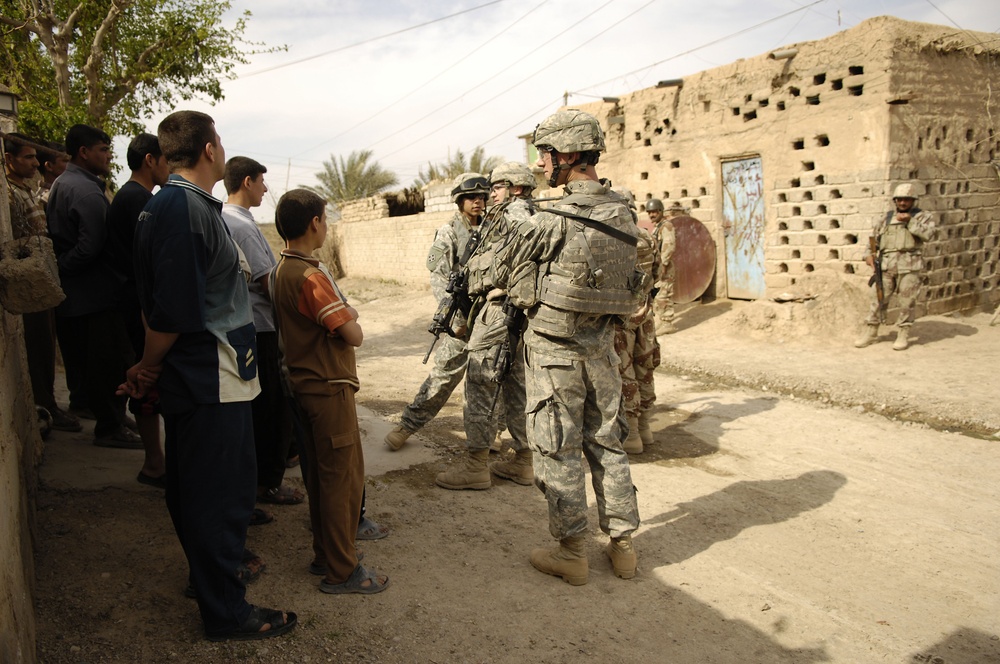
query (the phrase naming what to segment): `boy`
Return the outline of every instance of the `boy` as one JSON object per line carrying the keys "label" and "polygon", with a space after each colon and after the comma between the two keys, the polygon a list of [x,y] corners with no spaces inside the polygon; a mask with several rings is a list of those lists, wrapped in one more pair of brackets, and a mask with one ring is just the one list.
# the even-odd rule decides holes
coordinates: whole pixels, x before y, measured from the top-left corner
{"label": "boy", "polygon": [[283,194],[276,208],[276,228],[287,244],[272,274],[270,288],[290,382],[297,403],[304,415],[306,479],[313,536],[314,559],[309,571],[325,575],[319,590],[333,594],[375,594],[389,587],[389,577],[368,570],[359,564],[355,541],[361,510],[364,481],[364,461],[353,394],[359,389],[354,348],[360,346],[364,337],[355,308],[348,306],[327,268],[310,254],[322,246],[327,234],[325,201],[313,192],[300,188]]}

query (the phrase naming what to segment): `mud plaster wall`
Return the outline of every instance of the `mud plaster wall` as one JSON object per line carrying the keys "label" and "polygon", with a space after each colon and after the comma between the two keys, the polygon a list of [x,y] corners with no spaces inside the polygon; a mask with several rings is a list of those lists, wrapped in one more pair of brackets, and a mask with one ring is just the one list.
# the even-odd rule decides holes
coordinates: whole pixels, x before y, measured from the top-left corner
{"label": "mud plaster wall", "polygon": [[[37,461],[41,443],[34,422],[34,407],[28,378],[21,317],[11,315],[0,309],[0,425],[0,663],[35,662],[35,620],[33,604],[34,565],[31,533],[33,521]],[[6,183],[0,181],[0,242],[11,239]]]}
{"label": "mud plaster wall", "polygon": [[343,206],[341,220],[330,230],[338,236],[341,265],[348,276],[392,280],[416,286],[429,287],[429,274],[426,268],[426,257],[437,229],[450,220],[456,209],[450,198],[448,184],[428,187],[425,193],[425,213],[389,218],[388,206],[382,197],[376,196],[354,202]]}
{"label": "mud plaster wall", "polygon": [[[771,59],[765,54],[686,77],[682,87],[650,88],[620,97],[617,103],[598,102],[576,106],[597,116],[606,130],[608,149],[597,168],[602,176],[631,189],[638,200],[660,198],[667,204],[677,200],[710,229],[719,250],[714,295],[726,297],[725,232],[722,221],[721,161],[744,156],[761,156],[764,181],[764,236],[767,295],[772,296],[794,286],[803,275],[824,270],[864,285],[870,271],[862,264],[873,218],[887,211],[892,188],[900,179],[921,178],[929,190],[921,205],[934,212],[946,227],[928,250],[932,269],[921,307],[932,312],[950,311],[997,299],[996,257],[997,227],[996,172],[988,163],[998,149],[985,108],[986,78],[1000,91],[995,54],[942,53],[926,44],[955,30],[882,16],[820,41],[788,45],[799,50],[791,59]],[[921,92],[920,101],[891,105],[912,88]],[[966,39],[989,40],[994,36],[976,33]],[[992,118],[1000,117],[995,100],[991,106]]]}

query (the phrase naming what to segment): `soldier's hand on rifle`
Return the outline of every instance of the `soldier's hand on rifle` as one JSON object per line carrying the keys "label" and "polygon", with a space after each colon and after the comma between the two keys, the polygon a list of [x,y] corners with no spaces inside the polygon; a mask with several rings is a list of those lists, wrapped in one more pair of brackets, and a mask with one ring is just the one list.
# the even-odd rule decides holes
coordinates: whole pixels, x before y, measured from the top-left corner
{"label": "soldier's hand on rifle", "polygon": [[867,254],[864,260],[865,262],[869,267],[874,269],[874,259],[872,255],[871,254]]}

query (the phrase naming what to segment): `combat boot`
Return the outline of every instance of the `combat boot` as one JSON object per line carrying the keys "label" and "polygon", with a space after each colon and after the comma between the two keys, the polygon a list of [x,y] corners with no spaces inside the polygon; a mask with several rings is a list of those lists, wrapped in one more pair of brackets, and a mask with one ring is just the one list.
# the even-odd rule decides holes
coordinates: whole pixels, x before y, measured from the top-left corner
{"label": "combat boot", "polygon": [[623,448],[626,453],[631,454],[641,454],[643,451],[643,441],[640,435],[639,430],[638,418],[634,416],[628,416],[629,432],[627,437],[623,442]]}
{"label": "combat boot", "polygon": [[642,444],[644,445],[651,445],[653,442],[653,435],[650,424],[650,420],[651,418],[649,412],[644,410],[645,411],[640,411],[638,418],[638,430]]}
{"label": "combat boot", "polygon": [[901,351],[907,349],[909,345],[908,335],[909,327],[900,327],[895,341],[893,345],[893,350]]}
{"label": "combat boot", "polygon": [[503,478],[511,480],[520,485],[531,485],[534,479],[533,468],[533,455],[531,449],[525,449],[521,450],[517,450],[513,459],[506,461],[498,461],[490,465],[490,469],[493,474]]}
{"label": "combat boot", "polygon": [[576,536],[562,539],[558,547],[552,548],[540,548],[532,550],[530,557],[530,561],[533,567],[544,573],[560,577],[571,585],[578,586],[586,584],[588,580],[589,570],[588,562],[584,549],[584,536]]}
{"label": "combat boot", "polygon": [[465,489],[480,490],[489,489],[491,485],[491,476],[488,467],[488,461],[489,449],[469,450],[464,461],[455,463],[450,469],[437,475],[435,482],[440,487],[451,490],[461,490]]}
{"label": "combat boot", "polygon": [[612,538],[607,547],[606,551],[611,561],[614,572],[617,577],[624,579],[630,579],[634,577],[636,573],[637,563],[637,555],[630,535],[618,538]]}
{"label": "combat boot", "polygon": [[865,329],[855,342],[855,348],[864,348],[878,341],[878,334],[879,326],[877,325],[866,324]]}
{"label": "combat boot", "polygon": [[671,320],[661,320],[656,324],[656,332],[657,336],[661,335],[672,334],[677,332],[677,328]]}
{"label": "combat boot", "polygon": [[414,432],[410,431],[401,425],[397,425],[384,439],[385,444],[394,451],[396,451],[400,449]]}

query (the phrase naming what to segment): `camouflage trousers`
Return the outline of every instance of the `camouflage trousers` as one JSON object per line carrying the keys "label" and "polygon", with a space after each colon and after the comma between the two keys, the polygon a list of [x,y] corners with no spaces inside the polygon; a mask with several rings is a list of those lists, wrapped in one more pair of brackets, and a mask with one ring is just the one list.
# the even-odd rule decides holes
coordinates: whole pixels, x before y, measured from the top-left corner
{"label": "camouflage trousers", "polygon": [[639,324],[629,320],[623,325],[616,326],[615,337],[615,348],[621,363],[619,367],[622,380],[622,393],[626,415],[631,418],[638,417],[640,412],[649,410],[655,402],[654,370],[660,363],[660,347],[656,338],[654,315],[650,307]]}
{"label": "camouflage trousers", "polygon": [[515,352],[513,364],[505,379],[493,414],[490,410],[497,392],[497,383],[493,382],[495,347],[468,352],[468,367],[465,379],[464,423],[467,447],[471,450],[487,449],[495,439],[501,418],[512,438],[512,449],[519,450],[528,448],[525,424],[525,382],[523,352]]}
{"label": "camouflage trousers", "polygon": [[417,431],[433,419],[448,400],[465,375],[468,355],[465,341],[445,335],[438,344],[434,357],[434,366],[411,403],[405,408],[401,418],[401,425],[411,432]]}
{"label": "camouflage trousers", "polygon": [[664,278],[656,283],[658,290],[653,301],[653,309],[659,321],[671,322],[675,315],[673,298],[674,294],[674,285],[676,273],[674,266],[671,261],[664,270]]}
{"label": "camouflage trousers", "polygon": [[884,272],[882,276],[883,288],[883,305],[879,307],[875,287],[872,286],[872,300],[869,314],[865,321],[866,325],[879,325],[885,317],[891,296],[895,293],[900,311],[896,323],[901,328],[911,326],[915,319],[915,305],[920,289],[922,278],[921,273],[917,272],[898,274],[894,272]]}
{"label": "camouflage trousers", "polygon": [[611,356],[590,360],[570,360],[541,354],[528,349],[525,355],[527,424],[528,442],[534,454],[535,483],[544,494],[548,503],[550,534],[559,539],[580,535],[587,531],[587,502],[583,457],[587,461],[596,498],[601,531],[615,538],[633,533],[639,525],[638,508],[628,458],[622,447],[622,437],[627,428],[622,408],[620,374]]}

